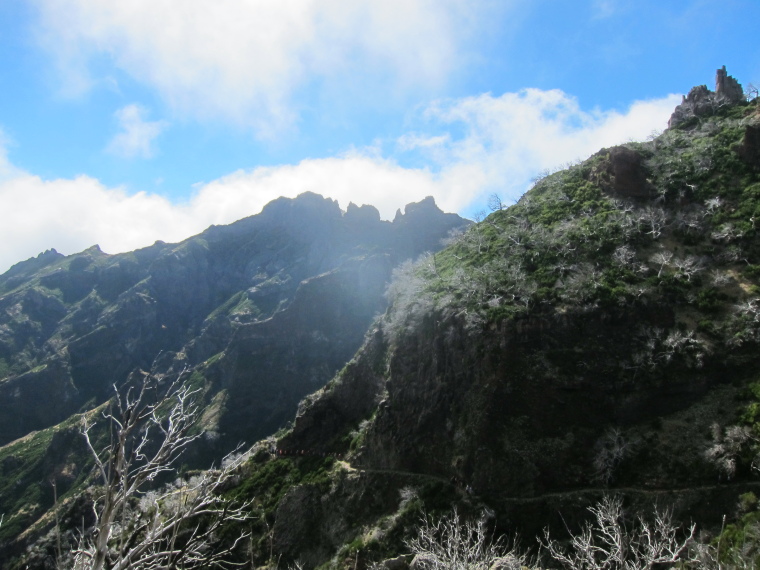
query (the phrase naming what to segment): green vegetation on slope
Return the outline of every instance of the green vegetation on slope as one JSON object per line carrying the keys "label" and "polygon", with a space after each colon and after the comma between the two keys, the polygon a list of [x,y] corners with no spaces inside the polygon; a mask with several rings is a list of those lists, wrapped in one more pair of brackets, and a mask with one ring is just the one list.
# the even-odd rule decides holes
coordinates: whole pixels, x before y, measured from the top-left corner
{"label": "green vegetation on slope", "polygon": [[609,151],[601,151],[584,162],[543,178],[514,206],[499,210],[453,239],[451,246],[416,265],[407,264],[398,270],[389,294],[394,302],[385,323],[393,336],[416,326],[427,313],[465,314],[471,328],[506,319],[541,315],[576,314],[602,309],[636,311],[661,306],[671,307],[675,314],[674,326],[639,331],[639,350],[624,365],[634,371],[678,358],[698,367],[707,354],[736,348],[757,340],[760,300],[758,263],[760,251],[756,220],[760,223],[760,175],[733,150],[741,141],[747,124],[756,120],[757,104],[728,107],[722,114],[707,118],[690,130],[669,130],[650,142],[628,145],[628,150],[641,158],[640,173],[646,180],[648,197],[628,196],[616,189],[625,182],[615,179]]}
{"label": "green vegetation on slope", "polygon": [[[447,249],[397,269],[388,293],[392,306],[378,322],[374,337],[387,344],[376,407],[356,431],[356,421],[320,433],[323,441],[351,441],[349,460],[371,469],[471,482],[476,494],[503,519],[540,526],[550,523],[541,504],[590,500],[609,489],[632,490],[636,501],[650,501],[660,493],[678,494],[691,508],[704,507],[705,523],[714,525],[722,514],[733,516],[735,506],[726,501],[734,485],[753,484],[758,444],[753,386],[758,382],[760,327],[760,165],[746,158],[747,133],[759,124],[758,102],[721,107],[715,114],[689,121],[646,142],[605,149],[581,163],[543,178],[514,206],[494,210],[487,218],[452,238]],[[368,383],[366,362],[304,404],[289,445],[315,441],[304,426],[314,429],[327,410],[341,408],[347,395]]]}

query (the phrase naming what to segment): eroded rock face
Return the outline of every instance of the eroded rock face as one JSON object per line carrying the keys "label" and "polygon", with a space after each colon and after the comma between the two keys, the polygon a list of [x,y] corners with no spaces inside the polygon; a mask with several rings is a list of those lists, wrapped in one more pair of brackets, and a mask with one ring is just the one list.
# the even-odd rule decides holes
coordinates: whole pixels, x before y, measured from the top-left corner
{"label": "eroded rock face", "polygon": [[716,82],[715,93],[718,98],[727,100],[733,103],[737,103],[744,100],[744,92],[740,83],[733,77],[727,74],[725,65],[716,71]]}
{"label": "eroded rock face", "polygon": [[[703,440],[690,438],[708,429],[710,414],[678,415],[699,400],[716,413],[731,394],[716,398],[709,388],[717,373],[710,361],[698,370],[684,375],[684,363],[675,363],[649,382],[632,383],[626,377],[626,354],[634,344],[635,328],[642,320],[656,325],[673,326],[673,316],[664,305],[641,314],[623,310],[498,324],[471,337],[459,319],[432,318],[421,330],[407,336],[393,349],[378,329],[341,376],[308,402],[290,434],[277,443],[283,448],[331,451],[339,444],[338,436],[368,417],[370,427],[350,462],[358,476],[351,484],[337,484],[323,497],[319,507],[304,515],[337,545],[324,513],[362,514],[395,509],[393,494],[384,492],[382,506],[372,505],[383,483],[403,486],[437,485],[454,496],[484,498],[513,531],[534,535],[548,524],[579,524],[585,514],[582,505],[592,504],[608,491],[595,478],[594,461],[611,425],[646,437],[640,446],[615,469],[619,487],[645,480],[644,490],[633,496],[633,504],[648,505],[659,489],[679,485],[705,485],[714,481],[714,472],[703,462]],[[718,520],[712,499],[720,490],[712,494],[686,491],[679,500],[678,516],[699,512],[705,519]],[[541,371],[543,358],[562,361],[565,369]],[[664,417],[665,426],[653,432],[641,427]],[[289,501],[281,524],[294,519],[295,507]],[[685,416],[694,424],[692,434],[682,428]],[[311,547],[300,546],[287,553],[301,555]],[[357,415],[346,414],[352,399]],[[669,449],[679,449],[675,458]]]}
{"label": "eroded rock face", "polygon": [[275,550],[290,558],[296,558],[310,547],[319,544],[319,527],[315,523],[321,519],[320,493],[318,488],[308,485],[302,485],[294,488],[286,494],[278,506],[275,525],[273,530]]}

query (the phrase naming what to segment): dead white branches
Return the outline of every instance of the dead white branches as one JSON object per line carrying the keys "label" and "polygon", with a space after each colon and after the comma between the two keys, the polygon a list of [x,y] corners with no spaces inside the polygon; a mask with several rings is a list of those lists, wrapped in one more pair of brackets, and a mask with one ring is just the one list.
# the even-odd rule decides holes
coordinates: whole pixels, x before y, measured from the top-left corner
{"label": "dead white branches", "polygon": [[690,546],[694,540],[696,525],[692,524],[683,537],[677,525],[673,523],[670,512],[654,512],[651,522],[639,517],[630,525],[625,523],[621,497],[607,497],[588,510],[593,514],[593,522],[587,523],[580,534],[572,535],[569,550],[552,538],[546,528],[541,545],[553,559],[569,570],[647,570],[664,565],[671,565],[691,559]]}
{"label": "dead white branches", "polygon": [[443,517],[435,522],[428,517],[422,518],[415,537],[405,543],[415,557],[412,565],[422,570],[487,570],[492,567],[508,570],[520,570],[524,562],[524,557],[498,540],[492,541],[487,529],[486,518],[482,517],[476,521],[463,521],[456,510],[451,515]]}
{"label": "dead white branches", "polygon": [[198,408],[194,401],[198,392],[181,382],[183,374],[166,388],[154,375],[144,373],[136,385],[117,393],[112,411],[103,415],[112,428],[110,442],[102,449],[93,435],[93,425],[83,418],[82,431],[93,458],[102,487],[102,494],[93,505],[96,522],[92,533],[82,537],[69,566],[75,570],[112,570],[174,568],[223,568],[231,566],[226,560],[241,538],[222,547],[213,543],[222,524],[247,519],[248,505],[232,505],[220,496],[220,491],[244,458],[224,462],[222,468],[208,471],[187,481],[180,479],[157,490],[146,490],[146,486],[160,475],[174,470],[174,464],[180,455],[201,433],[192,431],[198,417]]}

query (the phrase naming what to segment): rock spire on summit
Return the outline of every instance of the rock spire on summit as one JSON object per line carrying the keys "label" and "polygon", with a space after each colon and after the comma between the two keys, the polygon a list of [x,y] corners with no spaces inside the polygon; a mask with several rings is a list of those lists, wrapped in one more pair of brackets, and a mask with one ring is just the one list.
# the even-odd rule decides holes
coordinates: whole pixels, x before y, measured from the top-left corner
{"label": "rock spire on summit", "polygon": [[725,65],[716,70],[715,85],[715,92],[709,90],[705,84],[693,87],[683,99],[681,104],[676,107],[668,123],[669,128],[675,127],[695,117],[712,114],[719,108],[727,104],[732,105],[744,101],[744,94],[741,84],[734,78],[727,74]]}

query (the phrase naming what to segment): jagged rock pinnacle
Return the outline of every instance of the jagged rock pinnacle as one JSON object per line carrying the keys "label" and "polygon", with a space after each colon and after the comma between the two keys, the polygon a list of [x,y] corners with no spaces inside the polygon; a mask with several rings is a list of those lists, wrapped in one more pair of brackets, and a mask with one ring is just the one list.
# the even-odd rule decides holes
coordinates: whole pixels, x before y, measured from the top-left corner
{"label": "jagged rock pinnacle", "polygon": [[715,92],[709,90],[705,84],[693,87],[683,99],[681,104],[676,107],[668,123],[668,128],[673,128],[693,118],[710,114],[722,106],[736,104],[744,100],[744,94],[741,84],[734,78],[727,74],[725,65],[716,70],[715,85]]}

